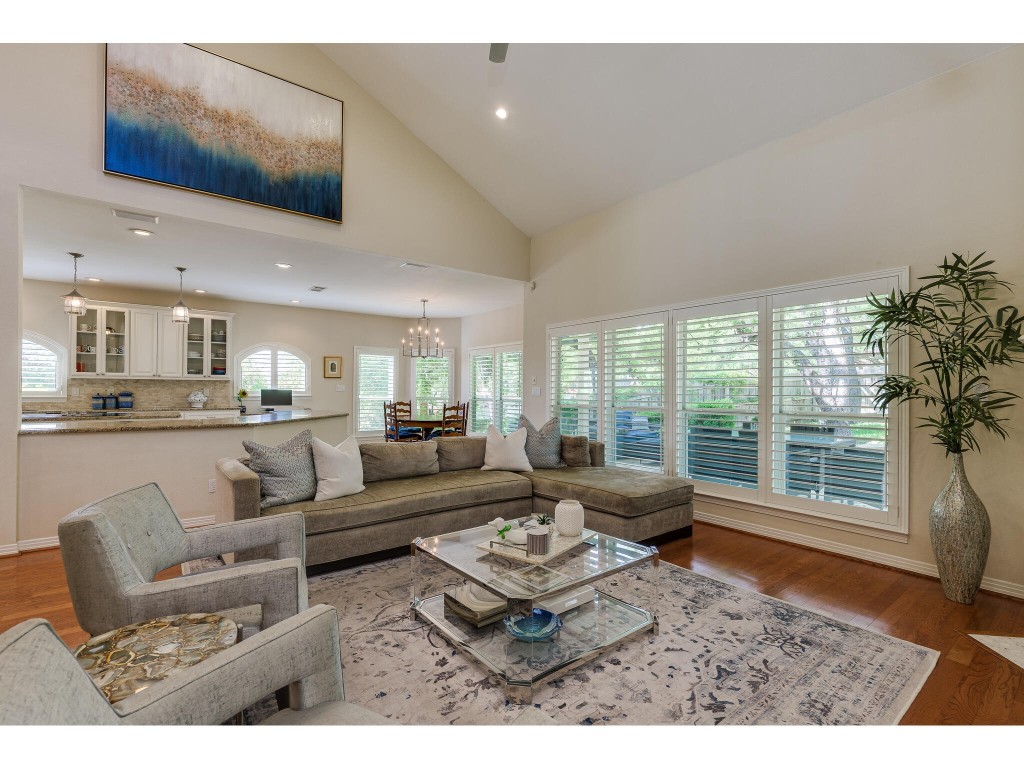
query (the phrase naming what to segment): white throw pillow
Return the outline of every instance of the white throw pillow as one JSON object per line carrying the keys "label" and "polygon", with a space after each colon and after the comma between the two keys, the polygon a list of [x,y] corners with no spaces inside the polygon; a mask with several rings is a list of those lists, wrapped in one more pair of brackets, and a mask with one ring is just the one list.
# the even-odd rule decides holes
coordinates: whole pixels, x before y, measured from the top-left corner
{"label": "white throw pillow", "polygon": [[533,471],[527,456],[525,448],[527,433],[525,426],[504,437],[492,423],[487,429],[486,438],[484,463],[481,469],[488,470]]}
{"label": "white throw pillow", "polygon": [[313,501],[322,501],[359,493],[364,490],[362,462],[358,443],[355,436],[351,436],[337,446],[332,446],[324,441],[314,437],[312,445],[317,483],[316,495]]}

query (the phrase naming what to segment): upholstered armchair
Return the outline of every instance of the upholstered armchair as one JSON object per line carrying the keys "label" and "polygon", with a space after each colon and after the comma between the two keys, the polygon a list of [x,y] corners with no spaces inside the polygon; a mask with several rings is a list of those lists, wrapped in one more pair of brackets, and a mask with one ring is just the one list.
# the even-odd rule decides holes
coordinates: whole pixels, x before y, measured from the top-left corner
{"label": "upholstered armchair", "polygon": [[[204,612],[225,614],[251,631],[254,623],[265,629],[308,608],[303,514],[284,514],[203,527],[187,532],[159,487],[153,483],[111,496],[82,508],[61,519],[58,529],[62,558],[77,620],[84,630],[94,635],[151,618],[183,613]],[[274,552],[275,559],[252,561],[156,582],[155,575],[166,568],[192,560],[241,551],[253,548]],[[252,606],[260,606],[261,612],[255,615]]]}
{"label": "upholstered armchair", "polygon": [[335,608],[321,605],[280,621],[273,626],[193,666],[178,671],[111,706],[46,620],[38,619],[24,621],[0,636],[0,725],[141,724],[219,724],[278,689],[289,686],[291,706],[271,716],[262,724],[390,724],[388,719],[345,701],[338,620]]}

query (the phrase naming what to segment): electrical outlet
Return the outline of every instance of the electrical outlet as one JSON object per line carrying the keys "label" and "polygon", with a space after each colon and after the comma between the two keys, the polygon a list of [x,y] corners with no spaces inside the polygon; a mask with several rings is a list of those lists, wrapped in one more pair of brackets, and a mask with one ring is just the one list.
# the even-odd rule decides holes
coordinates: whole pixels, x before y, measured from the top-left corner
{"label": "electrical outlet", "polygon": [[345,392],[346,388],[344,384],[337,384],[336,387],[336,392]]}
{"label": "electrical outlet", "polygon": [[70,392],[71,396],[79,396],[80,392],[80,388],[76,387],[71,387]]}
{"label": "electrical outlet", "polygon": [[211,494],[216,492],[216,480],[211,478],[208,482],[208,490]]}

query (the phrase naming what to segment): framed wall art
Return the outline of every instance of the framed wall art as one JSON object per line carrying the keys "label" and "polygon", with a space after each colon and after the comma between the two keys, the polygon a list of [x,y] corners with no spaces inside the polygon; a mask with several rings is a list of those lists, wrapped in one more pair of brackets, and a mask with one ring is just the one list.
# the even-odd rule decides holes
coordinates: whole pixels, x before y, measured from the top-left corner
{"label": "framed wall art", "polygon": [[343,105],[341,101],[186,44],[133,44],[109,43],[106,47],[104,172],[223,197],[336,222],[342,221]]}
{"label": "framed wall art", "polygon": [[342,356],[324,356],[323,360],[324,362],[324,378],[342,378]]}

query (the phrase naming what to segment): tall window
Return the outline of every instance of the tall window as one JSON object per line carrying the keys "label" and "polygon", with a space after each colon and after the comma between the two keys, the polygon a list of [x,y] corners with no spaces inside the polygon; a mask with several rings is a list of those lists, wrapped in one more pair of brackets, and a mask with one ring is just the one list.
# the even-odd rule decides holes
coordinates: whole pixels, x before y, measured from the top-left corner
{"label": "tall window", "polygon": [[453,367],[454,349],[445,349],[441,357],[414,358],[414,378],[412,410],[414,414],[426,418],[441,418],[445,404],[454,404]]}
{"label": "tall window", "polygon": [[384,403],[395,399],[397,370],[399,353],[397,348],[381,348],[355,347],[356,426],[359,433],[383,432],[384,428],[384,420],[383,407]]}
{"label": "tall window", "polygon": [[759,405],[758,300],[752,299],[676,311],[677,474],[696,480],[748,489],[758,488],[759,461],[758,438]]}
{"label": "tall window", "polygon": [[[887,451],[894,449],[889,440],[887,418],[872,406],[876,382],[886,374],[886,360],[872,353],[860,338],[870,325],[864,287],[842,287],[826,290],[796,291],[771,298],[772,325],[771,364],[773,383],[771,447],[771,491],[775,495],[855,507],[850,516],[884,522],[893,492],[891,473],[887,471]],[[888,293],[891,284],[881,281],[874,288],[875,293]]]}
{"label": "tall window", "polygon": [[[907,531],[905,488],[900,479],[900,462],[905,460],[905,412],[880,413],[873,408],[874,386],[886,373],[905,370],[905,350],[896,347],[885,358],[872,354],[860,340],[869,323],[867,296],[886,294],[900,285],[902,272],[889,272],[678,306],[668,312],[615,318],[579,325],[553,326],[549,330],[551,412],[561,416],[563,433],[585,434],[606,443],[606,463],[689,477],[699,494],[760,504],[793,513],[903,533]],[[672,345],[666,345],[666,327],[671,329]]]}
{"label": "tall window", "polygon": [[598,440],[598,416],[600,407],[599,324],[590,324],[572,329],[561,329],[549,338],[550,370],[549,390],[551,394],[552,415],[559,417],[562,434],[585,435],[594,440]]}
{"label": "tall window", "polygon": [[41,398],[52,399],[65,397],[66,371],[66,352],[60,344],[42,335],[26,331],[23,336],[21,350],[21,389],[23,398]]}
{"label": "tall window", "polygon": [[261,389],[289,389],[293,391],[293,395],[304,396],[310,395],[310,361],[302,352],[281,344],[263,344],[250,347],[236,355],[239,386],[255,396]]}
{"label": "tall window", "polygon": [[499,430],[506,434],[516,429],[522,409],[523,388],[522,361],[522,348],[519,344],[470,350],[470,386],[469,431],[473,433],[484,433],[490,423],[494,423]]}
{"label": "tall window", "polygon": [[662,472],[664,465],[665,368],[665,341],[666,319],[664,312],[639,318],[633,317],[604,323],[604,409],[607,464],[657,472]]}

